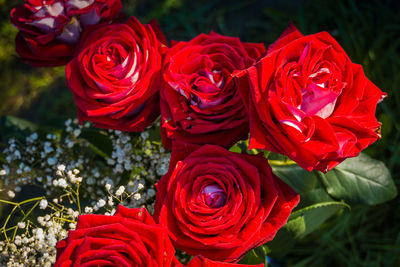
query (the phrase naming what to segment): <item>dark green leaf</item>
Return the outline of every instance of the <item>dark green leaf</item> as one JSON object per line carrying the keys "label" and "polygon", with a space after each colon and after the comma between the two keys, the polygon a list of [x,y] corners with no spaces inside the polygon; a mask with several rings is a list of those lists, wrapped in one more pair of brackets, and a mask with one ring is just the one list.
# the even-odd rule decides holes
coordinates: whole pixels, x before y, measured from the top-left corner
{"label": "dark green leaf", "polygon": [[393,199],[397,194],[397,190],[390,173],[386,166],[381,162],[371,158],[365,154],[361,153],[358,157],[347,159],[335,168],[327,173],[325,174],[319,173],[321,180],[324,184],[328,193],[335,198],[342,199],[351,204],[358,204],[375,205]]}
{"label": "dark green leaf", "polygon": [[284,164],[280,162],[270,161],[270,164],[274,173],[275,174],[286,183],[293,189],[298,193],[306,192],[315,188],[318,182],[317,178],[315,173],[306,171],[294,163]]}
{"label": "dark green leaf", "polygon": [[239,263],[241,264],[256,265],[262,263],[266,264],[266,257],[268,252],[269,252],[267,247],[265,246],[260,246],[252,250],[245,254],[245,256],[241,259]]}
{"label": "dark green leaf", "polygon": [[[325,221],[331,216],[336,213],[341,209],[345,207],[351,209],[345,202],[329,201],[331,202],[322,202],[303,208],[292,213],[289,219],[288,226],[287,226],[292,232],[296,229],[296,236],[302,237],[310,233],[315,230]],[[290,222],[295,219],[296,223]],[[302,228],[302,232],[297,231]],[[299,224],[302,223],[301,227]]]}
{"label": "dark green leaf", "polygon": [[12,116],[1,116],[0,119],[0,141],[4,142],[11,137],[14,137],[18,139],[23,139],[27,136],[33,132],[38,131],[39,127],[39,126],[26,120]]}
{"label": "dark green leaf", "polygon": [[274,239],[270,242],[266,244],[271,251],[271,257],[283,257],[290,249],[294,245],[294,241],[307,235],[315,230],[326,221],[330,217],[338,212],[345,207],[350,208],[346,203],[334,201],[321,187],[307,192],[301,195],[301,201],[298,207],[291,215],[286,225],[280,229]]}
{"label": "dark green leaf", "polygon": [[95,129],[83,129],[81,134],[79,136],[89,142],[89,148],[94,152],[104,158],[107,158],[111,156],[112,151],[113,147],[112,148],[112,143],[108,136],[100,131]]}

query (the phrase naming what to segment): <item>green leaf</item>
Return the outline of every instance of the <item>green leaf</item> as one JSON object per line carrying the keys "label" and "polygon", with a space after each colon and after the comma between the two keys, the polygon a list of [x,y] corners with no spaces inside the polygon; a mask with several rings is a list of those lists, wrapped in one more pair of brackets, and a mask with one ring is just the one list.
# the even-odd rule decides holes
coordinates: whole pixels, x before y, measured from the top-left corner
{"label": "green leaf", "polygon": [[236,144],[230,148],[229,151],[237,153],[241,153],[242,151],[243,150],[239,147],[240,146]]}
{"label": "green leaf", "polygon": [[0,141],[4,142],[11,137],[14,137],[18,139],[23,139],[31,133],[39,130],[39,126],[33,123],[23,119],[12,116],[1,116],[0,119]]}
{"label": "green leaf", "polygon": [[[296,236],[302,237],[314,231],[324,222],[330,217],[336,213],[343,208],[350,208],[350,206],[343,202],[332,201],[328,202],[322,202],[303,208],[292,213],[289,219],[288,227],[291,231],[296,230]],[[295,224],[290,223],[293,219],[297,219]],[[302,232],[299,232],[298,229],[302,229]],[[301,222],[301,226],[297,225]]]}
{"label": "green leaf", "polygon": [[334,201],[321,187],[307,192],[301,195],[301,201],[299,205],[291,215],[286,225],[280,229],[273,240],[265,245],[271,250],[271,257],[282,257],[287,253],[294,244],[296,239],[302,238],[315,230],[323,224],[328,219],[333,215],[338,213],[342,208],[350,208],[346,203],[342,202]]}
{"label": "green leaf", "polygon": [[262,245],[256,248],[251,250],[247,253],[245,255],[240,261],[239,264],[256,265],[262,263],[266,264],[266,257],[269,252],[268,247]]}
{"label": "green leaf", "polygon": [[112,151],[113,147],[112,148],[112,143],[108,136],[100,130],[101,131],[94,129],[82,129],[82,132],[79,137],[85,139],[89,143],[88,147],[94,152],[104,158],[107,158],[111,156]]}
{"label": "green leaf", "polygon": [[365,154],[361,153],[358,157],[347,159],[335,168],[325,174],[319,173],[322,182],[325,186],[328,193],[333,197],[337,199],[342,199],[351,204],[357,204],[374,205],[382,203],[392,199],[397,196],[397,190],[389,171],[383,162],[373,159]]}
{"label": "green leaf", "polygon": [[318,182],[317,177],[315,173],[306,171],[296,164],[284,164],[279,161],[279,162],[274,161],[270,161],[270,164],[274,173],[275,174],[299,194],[309,191],[313,189],[317,186]]}

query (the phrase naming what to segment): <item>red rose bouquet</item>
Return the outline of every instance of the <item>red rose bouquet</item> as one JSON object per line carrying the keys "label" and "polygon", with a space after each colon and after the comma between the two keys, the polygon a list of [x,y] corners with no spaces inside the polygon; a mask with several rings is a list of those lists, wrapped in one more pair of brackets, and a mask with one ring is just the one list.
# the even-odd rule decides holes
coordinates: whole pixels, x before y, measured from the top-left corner
{"label": "red rose bouquet", "polygon": [[[270,256],[283,255],[294,242],[316,230],[335,214],[338,221],[342,210],[354,204],[375,205],[393,198],[397,192],[389,172],[383,163],[373,159],[361,152],[381,137],[381,124],[375,116],[377,105],[386,95],[365,76],[361,66],[352,62],[338,42],[327,31],[304,36],[292,24],[266,51],[264,43],[243,42],[237,37],[224,36],[212,31],[208,34],[201,33],[188,41],[167,41],[155,20],[145,25],[133,16],[125,18],[120,14],[122,7],[120,0],[25,0],[24,4],[11,10],[11,21],[19,30],[16,40],[16,50],[23,60],[34,66],[65,66],[65,76],[77,108],[77,119],[66,121],[66,130],[49,133],[44,144],[36,144],[39,135],[34,133],[24,139],[26,147],[22,154],[17,148],[23,141],[6,141],[10,145],[0,157],[1,162],[18,162],[18,175],[34,172],[43,174],[34,181],[45,189],[53,186],[64,193],[49,202],[51,194],[18,202],[0,199],[0,203],[14,205],[2,228],[6,243],[12,240],[16,245],[36,241],[35,246],[41,254],[46,246],[57,250],[51,261],[56,266],[211,266],[262,266]],[[37,217],[38,224],[51,230],[45,232],[31,221],[30,214],[38,209],[51,210],[51,215]],[[12,214],[22,210],[23,220],[13,227],[7,226]],[[8,175],[14,170],[3,164],[0,176]],[[64,155],[73,155],[66,167],[59,158]],[[20,123],[12,120],[4,123],[5,127]],[[40,257],[33,263],[47,266]],[[101,130],[91,129],[85,122],[89,122]],[[142,202],[141,189],[148,187]],[[86,180],[79,176],[81,171],[90,178]],[[14,191],[7,191],[9,198],[15,197]],[[24,130],[35,128],[30,124],[25,124]],[[26,229],[26,233],[18,235],[20,229]],[[116,201],[122,205],[113,210]],[[29,203],[29,212],[22,208]],[[99,201],[91,196],[101,195]]]}

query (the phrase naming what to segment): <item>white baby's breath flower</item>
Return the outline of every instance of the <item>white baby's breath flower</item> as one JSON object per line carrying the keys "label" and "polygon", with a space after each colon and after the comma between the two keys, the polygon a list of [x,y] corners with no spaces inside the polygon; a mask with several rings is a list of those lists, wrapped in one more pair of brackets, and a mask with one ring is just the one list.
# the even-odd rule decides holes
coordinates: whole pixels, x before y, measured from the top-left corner
{"label": "white baby's breath flower", "polygon": [[52,157],[47,159],[47,163],[51,166],[55,165],[57,162],[57,158]]}
{"label": "white baby's breath flower", "polygon": [[14,241],[15,245],[20,246],[22,244],[22,240],[20,236],[16,236]]}
{"label": "white baby's breath flower", "polygon": [[154,189],[150,189],[147,191],[147,195],[150,197],[154,197],[156,194],[155,190]]}
{"label": "white baby's breath flower", "polygon": [[107,183],[105,186],[106,190],[108,190],[108,192],[111,188],[111,184]]}
{"label": "white baby's breath flower", "polygon": [[138,190],[140,190],[144,188],[144,185],[141,183],[139,183],[138,186]]}
{"label": "white baby's breath flower", "polygon": [[147,132],[142,132],[141,135],[142,139],[145,140],[149,137],[149,133]]}
{"label": "white baby's breath flower", "polygon": [[97,207],[100,208],[105,206],[106,202],[104,199],[102,199],[98,200],[98,202],[96,204]]}
{"label": "white baby's breath flower", "polygon": [[23,169],[24,172],[30,172],[31,170],[32,169],[28,166],[25,166]]}
{"label": "white baby's breath flower", "polygon": [[114,204],[113,198],[110,196],[108,198],[108,202],[107,202],[109,206],[113,206]]}
{"label": "white baby's breath flower", "polygon": [[0,176],[5,176],[7,174],[6,170],[2,169],[1,171],[0,169]]}
{"label": "white baby's breath flower", "polygon": [[124,193],[125,189],[125,187],[124,186],[120,186],[116,192],[116,194],[115,192],[116,196],[120,196]]}
{"label": "white baby's breath flower", "polygon": [[73,131],[73,135],[76,137],[77,137],[81,134],[81,130],[80,129],[76,129]]}
{"label": "white baby's breath flower", "polygon": [[60,178],[59,180],[58,178],[58,185],[59,187],[66,188],[68,185],[65,179],[64,178]]}
{"label": "white baby's breath flower", "polygon": [[139,200],[141,198],[141,194],[139,193],[137,193],[133,195],[133,197],[135,200]]}
{"label": "white baby's breath flower", "polygon": [[81,177],[71,177],[71,179],[70,179],[73,184],[77,184],[82,182],[83,178]]}
{"label": "white baby's breath flower", "polygon": [[38,138],[38,134],[35,132],[36,133],[33,133],[28,137],[32,140],[36,140]]}
{"label": "white baby's breath flower", "polygon": [[65,171],[66,167],[64,164],[61,164],[57,166],[57,170],[62,171],[62,172]]}
{"label": "white baby's breath flower", "polygon": [[86,207],[85,208],[85,213],[93,213],[93,208],[88,206]]}
{"label": "white baby's breath flower", "polygon": [[46,199],[42,199],[39,204],[39,208],[42,209],[46,209],[48,204],[48,203]]}
{"label": "white baby's breath flower", "polygon": [[7,192],[8,197],[13,198],[15,197],[15,195],[14,191],[10,190]]}
{"label": "white baby's breath flower", "polygon": [[17,228],[24,229],[26,226],[25,222],[18,222],[17,226],[19,227]]}

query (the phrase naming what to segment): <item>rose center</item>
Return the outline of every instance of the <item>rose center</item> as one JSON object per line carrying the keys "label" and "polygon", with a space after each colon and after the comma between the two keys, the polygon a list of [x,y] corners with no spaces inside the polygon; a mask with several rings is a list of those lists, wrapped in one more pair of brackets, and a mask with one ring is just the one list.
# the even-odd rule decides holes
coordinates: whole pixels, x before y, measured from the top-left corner
{"label": "rose center", "polygon": [[324,119],[328,117],[333,113],[336,101],[340,93],[329,88],[329,81],[331,74],[330,70],[327,68],[322,68],[317,71],[309,75],[307,81],[307,85],[301,89],[302,97],[302,101],[300,109],[310,116],[313,115],[317,115]]}
{"label": "rose center", "polygon": [[220,104],[223,100],[220,96],[220,92],[224,85],[224,78],[221,71],[215,70],[209,71],[203,70],[197,74],[198,76],[193,85],[193,89],[195,90],[192,95],[192,104],[197,105],[200,109],[211,108],[216,106]]}
{"label": "rose center", "polygon": [[216,184],[212,184],[204,187],[201,192],[201,196],[203,200],[206,205],[212,208],[219,208],[225,205],[226,201],[226,195],[225,191],[218,185]]}

